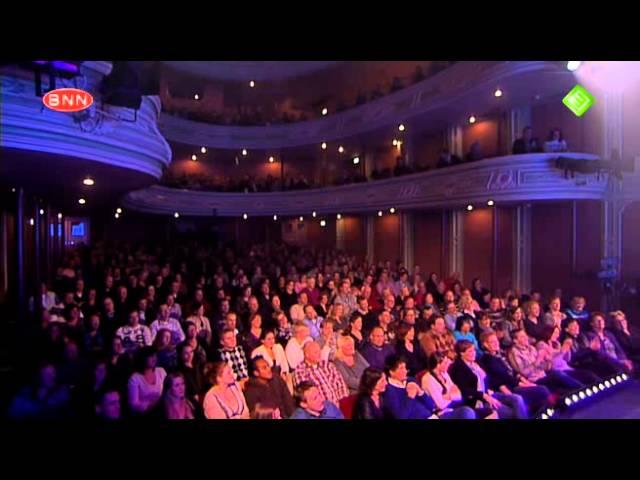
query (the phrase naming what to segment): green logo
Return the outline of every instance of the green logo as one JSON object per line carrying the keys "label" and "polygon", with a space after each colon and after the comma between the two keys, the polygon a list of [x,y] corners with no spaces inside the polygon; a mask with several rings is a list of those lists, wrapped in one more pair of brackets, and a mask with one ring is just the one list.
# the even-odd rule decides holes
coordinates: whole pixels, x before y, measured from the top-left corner
{"label": "green logo", "polygon": [[569,108],[576,116],[580,117],[590,109],[595,102],[594,98],[585,88],[578,84],[563,98],[563,102],[567,108]]}

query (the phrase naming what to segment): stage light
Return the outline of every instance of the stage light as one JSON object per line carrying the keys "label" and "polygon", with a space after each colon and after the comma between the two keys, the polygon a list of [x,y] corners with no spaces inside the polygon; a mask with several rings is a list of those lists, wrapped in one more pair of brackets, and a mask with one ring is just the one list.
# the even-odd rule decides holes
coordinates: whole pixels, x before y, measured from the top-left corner
{"label": "stage light", "polygon": [[40,215],[44,215],[44,210],[42,209],[40,209],[39,212]]}
{"label": "stage light", "polygon": [[242,217],[245,221],[246,219],[247,221],[248,217],[247,213],[243,213]]}
{"label": "stage light", "polygon": [[571,398],[574,403],[577,403],[579,399],[579,398],[577,394],[573,394]]}
{"label": "stage light", "polygon": [[61,220],[63,216],[62,213],[58,213],[58,220]]}
{"label": "stage light", "polygon": [[617,382],[621,382],[622,381],[622,377],[619,375],[615,378],[619,381]]}
{"label": "stage light", "polygon": [[404,124],[400,124],[398,127],[398,130],[401,132],[405,131],[405,127]]}
{"label": "stage light", "polygon": [[393,214],[397,211],[396,210],[394,207],[391,207],[389,211],[390,211],[391,214]]}
{"label": "stage light", "polygon": [[392,146],[396,146],[398,145],[398,141],[397,139],[393,139],[392,144],[394,145]]}
{"label": "stage light", "polygon": [[242,151],[242,155],[245,156],[247,156],[248,153],[246,149],[243,149]]}
{"label": "stage light", "polygon": [[276,221],[277,221],[277,217],[278,219],[277,215],[273,215],[273,220]]}
{"label": "stage light", "polygon": [[92,186],[96,183],[95,182],[92,178],[88,177],[87,177],[83,180],[83,184],[87,186]]}
{"label": "stage light", "polygon": [[477,119],[473,114],[472,116],[470,116],[468,120],[470,124],[472,124],[476,123]]}
{"label": "stage light", "polygon": [[316,218],[317,213],[315,212],[317,211],[313,211],[312,213],[312,217],[315,218]]}
{"label": "stage light", "polygon": [[467,210],[468,211],[472,211],[474,207],[472,206],[474,205],[469,204],[469,206],[468,204],[466,208]]}
{"label": "stage light", "polygon": [[566,67],[568,70],[573,72],[580,68],[582,61],[568,61]]}
{"label": "stage light", "polygon": [[610,380],[612,385],[616,385],[618,383],[615,378],[613,378]]}
{"label": "stage light", "polygon": [[116,210],[117,213],[120,214],[122,213],[122,209],[118,207]]}
{"label": "stage light", "polygon": [[611,384],[607,379],[604,383],[606,388],[610,388],[611,386]]}
{"label": "stage light", "polygon": [[580,393],[579,391],[579,395],[578,393],[580,399],[582,399],[582,400],[586,398],[586,394],[582,391]]}
{"label": "stage light", "polygon": [[328,114],[328,110],[326,107],[322,109],[322,115],[324,116]]}
{"label": "stage light", "polygon": [[304,220],[303,216],[300,216],[299,219],[300,222],[303,222]]}
{"label": "stage light", "polygon": [[117,220],[118,219],[120,215],[117,213],[115,213],[114,216]]}
{"label": "stage light", "polygon": [[494,201],[492,200],[488,200],[487,205],[490,206],[494,206]]}
{"label": "stage light", "polygon": [[197,159],[197,157],[194,153],[191,157],[191,158],[192,161],[196,161]]}
{"label": "stage light", "polygon": [[358,165],[360,162],[360,158],[358,157],[354,157],[353,159],[353,163],[354,165]]}
{"label": "stage light", "polygon": [[11,189],[12,193],[15,193],[17,191],[15,190],[17,189],[13,188]]}
{"label": "stage light", "polygon": [[379,209],[378,213],[377,213],[379,217],[382,217],[383,216],[383,212],[380,210]]}
{"label": "stage light", "polygon": [[588,397],[591,397],[593,394],[593,390],[592,392],[591,388],[587,388],[586,393]]}
{"label": "stage light", "polygon": [[34,219],[32,218],[30,218],[29,221],[30,226],[34,226]]}
{"label": "stage light", "polygon": [[545,420],[549,418],[547,414],[545,413],[544,412],[541,416],[541,419],[545,419]]}
{"label": "stage light", "polygon": [[327,148],[327,146],[326,142],[323,142],[321,145],[321,149],[324,150],[328,149]]}
{"label": "stage light", "polygon": [[255,83],[252,79],[249,83],[250,88],[254,88],[255,87]]}
{"label": "stage light", "polygon": [[202,146],[204,147],[201,147],[201,153],[204,154],[208,151],[207,150],[206,147]]}
{"label": "stage light", "polygon": [[340,153],[343,153],[344,152],[344,148],[341,144],[338,149],[339,154]]}
{"label": "stage light", "polygon": [[79,204],[82,205],[86,204],[86,200],[84,198],[80,198],[78,201]]}
{"label": "stage light", "polygon": [[180,217],[178,216],[180,216],[178,212],[174,212],[174,218],[176,218],[176,219]]}
{"label": "stage light", "polygon": [[572,403],[571,399],[567,397],[564,402],[566,404],[564,405],[570,406]]}
{"label": "stage light", "polygon": [[503,91],[499,88],[494,91],[494,96],[498,98],[502,96],[503,95]]}
{"label": "stage light", "polygon": [[622,376],[623,380],[627,381],[626,380],[628,379],[628,375],[625,373],[623,373]]}
{"label": "stage light", "polygon": [[598,386],[601,391],[603,391],[605,388],[603,383],[600,383]]}
{"label": "stage light", "polygon": [[199,98],[200,98],[198,94],[194,94],[194,98],[195,100],[199,100]]}
{"label": "stage light", "polygon": [[271,163],[274,163],[275,160],[273,156],[270,156],[268,160],[270,164]]}
{"label": "stage light", "polygon": [[321,220],[320,222],[320,226],[323,227],[327,226],[326,225],[326,221],[325,220]]}
{"label": "stage light", "polygon": [[339,221],[342,217],[340,213],[338,213],[336,217],[337,217],[337,218]]}

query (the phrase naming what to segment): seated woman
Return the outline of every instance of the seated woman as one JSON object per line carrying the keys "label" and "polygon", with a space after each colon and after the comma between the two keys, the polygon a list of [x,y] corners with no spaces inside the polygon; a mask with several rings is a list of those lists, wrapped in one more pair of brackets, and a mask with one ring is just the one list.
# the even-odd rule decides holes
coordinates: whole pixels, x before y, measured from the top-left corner
{"label": "seated woman", "polygon": [[529,301],[524,304],[524,309],[525,317],[523,321],[525,331],[527,335],[533,339],[533,344],[542,338],[542,332],[544,325],[541,318],[541,311],[539,303],[535,301]]}
{"label": "seated woman", "polygon": [[458,304],[458,310],[461,315],[465,315],[471,317],[469,318],[476,319],[476,310],[474,310],[472,306],[473,299],[469,296],[470,297],[461,297]]}
{"label": "seated woman", "polygon": [[561,152],[565,152],[568,150],[566,141],[563,138],[561,130],[555,127],[550,133],[547,140],[544,144],[544,152],[551,152],[556,153]]}
{"label": "seated woman", "polygon": [[512,347],[513,343],[512,332],[517,329],[524,329],[523,318],[524,320],[524,313],[521,307],[516,307],[514,308],[508,308],[506,316],[506,321],[502,322],[501,326],[502,332],[500,339],[500,346],[505,351]]}
{"label": "seated woman", "polygon": [[274,314],[278,326],[276,333],[276,339],[279,344],[285,347],[292,336],[292,327],[285,313],[283,311]]}
{"label": "seated woman", "polygon": [[[422,378],[422,388],[433,400],[437,408],[436,412],[439,416],[446,412],[450,412],[464,405],[461,392],[449,375],[448,370],[452,363],[450,358],[440,353],[436,352],[428,359],[428,371]],[[488,408],[474,408],[475,413],[478,418],[497,418],[497,414]]]}
{"label": "seated woman", "polygon": [[415,376],[426,367],[426,362],[423,351],[415,338],[415,330],[414,326],[405,323],[401,323],[396,330],[396,343],[395,347],[396,353],[407,361],[407,367],[410,376]]}
{"label": "seated woman", "polygon": [[210,381],[212,386],[205,396],[203,404],[204,414],[207,419],[250,419],[250,413],[244,395],[240,386],[235,380],[231,367],[225,362],[214,362],[211,366],[208,372]]}
{"label": "seated woman", "polygon": [[176,350],[171,341],[171,332],[167,329],[160,329],[157,334],[154,342],[153,347],[155,349],[157,357],[157,365],[167,371],[173,370],[177,364],[177,355]]}
{"label": "seated woman", "polygon": [[570,365],[571,357],[571,346],[572,340],[568,337],[561,343],[559,342],[560,330],[559,326],[549,325],[545,325],[542,332],[542,339],[535,345],[540,355],[546,359],[547,363],[545,367],[545,371],[553,371],[568,375],[579,382],[584,385],[590,385],[598,382],[602,379],[588,370],[576,369]]}
{"label": "seated woman", "polygon": [[260,341],[261,340],[262,345],[256,348],[251,352],[250,357],[255,358],[261,356],[266,360],[274,372],[282,376],[285,381],[290,377],[290,368],[283,348],[280,344],[276,343],[276,338],[274,330],[262,330]]}
{"label": "seated woman", "polygon": [[392,355],[387,360],[386,371],[388,384],[383,395],[385,412],[392,419],[436,419],[440,418],[449,419],[475,419],[475,414],[472,409],[465,407],[451,411],[442,412],[440,417],[436,414],[437,408],[433,400],[417,383],[414,377],[409,377],[405,359],[396,355]]}
{"label": "seated woman", "polygon": [[182,373],[178,372],[174,372],[168,374],[165,380],[163,398],[160,403],[163,417],[170,420],[177,420],[194,419],[200,417],[199,413],[196,409],[196,405],[189,400],[186,395],[186,390],[185,379]]}
{"label": "seated woman", "polygon": [[505,355],[501,351],[497,333],[488,332],[481,337],[481,343],[485,353],[478,362],[487,375],[486,382],[489,389],[507,394],[515,393],[523,397],[531,415],[533,415],[547,405],[550,393],[546,387],[537,385],[514,371]]}
{"label": "seated woman", "polygon": [[630,359],[635,365],[634,371],[640,369],[640,332],[638,328],[629,324],[624,312],[619,310],[613,312],[610,314],[612,331],[619,344],[624,351],[628,359]]}
{"label": "seated woman", "polygon": [[203,303],[196,302],[193,306],[193,314],[185,320],[188,322],[192,322],[196,326],[197,336],[207,346],[211,345],[212,339],[212,328],[209,319],[204,314],[205,307]]}
{"label": "seated woman", "polygon": [[71,402],[71,395],[67,387],[59,385],[56,379],[56,370],[54,365],[50,363],[45,363],[39,368],[37,378],[34,384],[26,387],[18,393],[11,403],[8,414],[9,419],[52,420],[58,420],[66,418],[72,413]]}
{"label": "seated woman", "polygon": [[621,372],[618,367],[617,363],[608,361],[606,357],[599,353],[599,345],[597,339],[589,340],[586,335],[580,332],[580,320],[573,318],[567,320],[561,339],[561,342],[571,338],[571,356],[570,365],[576,368],[590,371],[601,378],[605,378]]}
{"label": "seated woman", "polygon": [[136,352],[136,372],[129,378],[128,385],[128,401],[130,410],[136,414],[144,414],[150,412],[158,403],[162,397],[163,389],[163,384],[166,377],[166,373],[164,369],[157,366],[157,358],[155,350],[151,347],[143,347]]}
{"label": "seated woman", "polygon": [[202,367],[206,364],[207,358],[207,353],[204,347],[200,343],[197,338],[197,332],[195,324],[191,322],[185,322],[185,339],[184,343],[190,346],[193,352],[194,358],[194,363]]}
{"label": "seated woman", "polygon": [[316,340],[322,349],[322,360],[333,361],[336,354],[338,334],[334,331],[337,321],[331,317],[329,317],[322,322],[320,335]]}
{"label": "seated woman", "polygon": [[424,353],[427,358],[432,354],[436,352],[440,352],[448,355],[451,359],[455,359],[455,339],[451,331],[447,329],[444,318],[441,316],[436,316],[430,330],[423,335],[420,341]]}
{"label": "seated woman", "polygon": [[369,363],[366,360],[355,348],[355,343],[352,336],[347,335],[339,335],[337,342],[337,349],[335,357],[335,365],[337,369],[343,377],[349,390],[350,396],[358,393],[361,377],[365,369],[369,367]]}
{"label": "seated woman", "polygon": [[261,345],[261,337],[263,329],[262,326],[262,319],[261,314],[255,313],[250,316],[249,321],[250,328],[243,337],[243,341],[242,341],[245,352],[251,352],[255,349]]}
{"label": "seated woman", "polygon": [[364,345],[366,340],[363,331],[363,319],[361,314],[356,311],[351,316],[349,322],[349,326],[345,332],[354,339],[355,347],[358,352]]}
{"label": "seated woman", "polygon": [[195,362],[193,349],[188,343],[184,342],[178,346],[178,364],[177,369],[184,377],[187,398],[195,404],[200,405],[202,400],[205,386],[204,372],[203,368],[205,364],[199,364]]}
{"label": "seated woman", "polygon": [[481,357],[480,349],[476,338],[472,331],[472,319],[466,316],[458,317],[456,328],[453,334],[456,341],[464,340],[468,340],[473,344],[476,349],[478,357]]}
{"label": "seated woman", "polygon": [[489,314],[485,312],[482,312],[477,320],[474,334],[476,339],[481,337],[484,333],[494,332],[493,327],[491,320],[491,318]]}
{"label": "seated woman", "polygon": [[562,328],[564,320],[568,317],[565,313],[561,311],[561,300],[559,296],[554,296],[550,299],[549,306],[549,310],[544,316],[543,323],[547,325],[553,325]]}
{"label": "seated woman", "polygon": [[514,393],[508,394],[501,392],[495,392],[488,388],[486,382],[487,373],[476,363],[476,350],[472,343],[466,340],[462,340],[455,345],[458,356],[451,367],[449,372],[453,381],[460,389],[464,403],[473,408],[489,408],[497,414],[499,418],[509,418],[522,419],[528,417],[527,408],[523,398],[519,395]]}
{"label": "seated woman", "polygon": [[548,365],[549,360],[545,354],[538,354],[538,350],[530,344],[530,339],[524,330],[515,330],[513,333],[514,345],[510,351],[508,356],[509,362],[514,370],[524,378],[533,383],[546,386],[554,393],[564,395],[572,391],[581,387],[582,383],[563,373],[550,370],[548,373],[545,369]]}
{"label": "seated woman", "polygon": [[386,377],[383,371],[371,367],[367,367],[362,374],[358,389],[358,396],[355,403],[353,415],[353,419],[362,420],[382,420],[386,418],[383,400],[383,393],[385,392],[387,385]]}

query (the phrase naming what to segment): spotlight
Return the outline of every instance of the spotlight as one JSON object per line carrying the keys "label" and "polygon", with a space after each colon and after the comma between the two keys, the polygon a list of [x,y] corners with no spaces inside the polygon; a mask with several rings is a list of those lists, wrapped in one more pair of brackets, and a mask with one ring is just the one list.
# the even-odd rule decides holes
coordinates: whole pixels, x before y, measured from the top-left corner
{"label": "spotlight", "polygon": [[201,147],[201,153],[204,154],[208,151],[207,150],[206,147],[202,146],[204,147]]}
{"label": "spotlight", "polygon": [[610,388],[611,386],[611,384],[607,379],[604,383],[606,388]]}
{"label": "spotlight", "polygon": [[622,382],[622,378],[619,374],[616,378],[618,381],[618,382]]}
{"label": "spotlight", "polygon": [[88,177],[83,180],[83,184],[87,186],[92,186],[96,183],[95,182],[92,178]]}
{"label": "spotlight", "polygon": [[546,413],[542,413],[544,414],[541,414],[541,419],[545,419],[545,420],[549,418],[547,414]]}
{"label": "spotlight", "polygon": [[300,222],[303,222],[304,220],[303,216],[300,216],[299,219]]}
{"label": "spotlight", "polygon": [[579,395],[579,398],[583,400],[584,399],[586,398],[586,394],[582,391],[580,391],[578,395]]}
{"label": "spotlight", "polygon": [[120,214],[122,213],[122,209],[118,207],[116,210],[117,213]]}
{"label": "spotlight", "polygon": [[178,216],[180,216],[178,212],[174,212],[174,218],[176,218],[176,219],[180,217]]}
{"label": "spotlight", "polygon": [[405,131],[405,127],[404,124],[400,124],[398,127],[398,130],[401,132]]}
{"label": "spotlight", "polygon": [[29,221],[30,226],[34,226],[34,219],[32,218],[30,218]]}
{"label": "spotlight", "polygon": [[593,394],[593,390],[592,392],[591,388],[587,388],[586,393],[588,397],[591,397]]}
{"label": "spotlight", "polygon": [[339,153],[343,153],[344,152],[344,148],[341,144],[338,149]]}
{"label": "spotlight", "polygon": [[340,213],[338,213],[336,217],[337,217],[337,218],[339,221],[342,217]]}
{"label": "spotlight", "polygon": [[313,211],[312,213],[312,217],[315,218],[316,218],[317,213],[315,212],[317,211]]}
{"label": "spotlight", "polygon": [[499,88],[494,91],[494,96],[498,98],[503,96],[503,91]]}
{"label": "spotlight", "polygon": [[354,157],[353,159],[353,163],[354,165],[358,165],[360,162],[360,158],[358,157]]}
{"label": "spotlight", "polygon": [[473,115],[469,117],[468,121],[471,125],[472,124],[476,123],[477,119],[477,118]]}
{"label": "spotlight", "polygon": [[571,398],[574,403],[578,402],[579,398],[577,394],[573,394]]}
{"label": "spotlight", "polygon": [[242,155],[245,156],[247,156],[248,153],[246,149],[243,149],[242,151]]}
{"label": "spotlight", "polygon": [[199,98],[200,98],[198,94],[194,94],[194,100],[199,100]]}
{"label": "spotlight", "polygon": [[468,211],[472,211],[473,209],[473,205],[469,204],[469,206],[468,204],[466,208],[467,210]]}
{"label": "spotlight", "polygon": [[247,213],[243,213],[242,217],[245,221],[246,219],[247,221],[248,217]]}
{"label": "spotlight", "polygon": [[328,114],[328,110],[326,107],[322,109],[322,115],[324,116]]}
{"label": "spotlight", "polygon": [[58,220],[61,220],[62,218],[62,213],[58,213]]}
{"label": "spotlight", "polygon": [[39,212],[40,215],[44,215],[44,210],[42,209],[40,209]]}
{"label": "spotlight", "polygon": [[398,141],[397,139],[393,139],[392,144],[394,145],[392,146],[396,146],[398,145]]}
{"label": "spotlight", "polygon": [[598,386],[601,391],[603,391],[605,389],[604,384],[600,383]]}
{"label": "spotlight", "polygon": [[580,68],[582,61],[568,61],[566,67],[569,71],[575,71],[579,68]]}
{"label": "spotlight", "polygon": [[17,189],[13,188],[11,189],[12,193],[15,193],[17,191],[15,190]]}
{"label": "spotlight", "polygon": [[377,214],[378,214],[379,217],[382,217],[383,215],[383,214],[382,210],[379,210]]}
{"label": "spotlight", "polygon": [[273,156],[270,156],[268,160],[270,164],[271,163],[274,163],[275,160]]}
{"label": "spotlight", "polygon": [[277,217],[278,219],[277,215],[273,215],[273,220],[276,221],[277,221]]}
{"label": "spotlight", "polygon": [[117,220],[118,219],[120,215],[117,213],[115,213],[114,216]]}
{"label": "spotlight", "polygon": [[625,373],[622,374],[622,379],[626,381],[628,379],[628,375]]}
{"label": "spotlight", "polygon": [[197,159],[197,157],[194,153],[191,157],[191,158],[192,161],[196,161]]}
{"label": "spotlight", "polygon": [[571,399],[567,397],[564,402],[566,404],[564,405],[570,406],[572,403]]}
{"label": "spotlight", "polygon": [[320,222],[320,226],[323,227],[327,226],[326,225],[326,221],[325,220],[321,220]]}
{"label": "spotlight", "polygon": [[613,378],[610,380],[612,385],[616,385],[618,383],[615,378]]}
{"label": "spotlight", "polygon": [[86,204],[86,200],[84,198],[80,198],[78,201],[78,203],[82,205]]}
{"label": "spotlight", "polygon": [[492,200],[488,200],[487,205],[490,206],[494,206],[494,201]]}
{"label": "spotlight", "polygon": [[249,83],[250,88],[254,88],[255,87],[255,83],[252,79]]}
{"label": "spotlight", "polygon": [[394,207],[391,207],[389,211],[390,211],[391,214],[393,214],[397,211],[396,210]]}
{"label": "spotlight", "polygon": [[321,145],[321,149],[324,150],[328,149],[327,148],[327,146],[326,142],[323,142]]}

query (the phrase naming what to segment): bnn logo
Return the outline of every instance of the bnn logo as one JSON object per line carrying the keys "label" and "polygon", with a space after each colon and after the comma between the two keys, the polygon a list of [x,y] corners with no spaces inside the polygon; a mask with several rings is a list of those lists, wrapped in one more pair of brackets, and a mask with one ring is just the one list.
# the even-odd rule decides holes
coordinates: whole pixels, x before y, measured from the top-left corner
{"label": "bnn logo", "polygon": [[52,90],[44,95],[43,100],[44,105],[53,110],[61,112],[76,112],[84,110],[90,107],[93,102],[93,98],[91,94],[83,90],[72,88],[62,88],[60,89]]}

